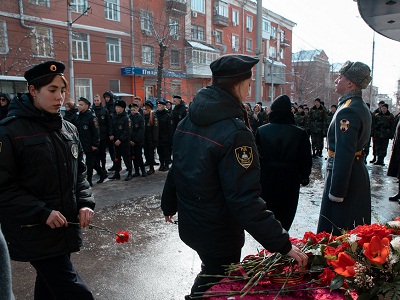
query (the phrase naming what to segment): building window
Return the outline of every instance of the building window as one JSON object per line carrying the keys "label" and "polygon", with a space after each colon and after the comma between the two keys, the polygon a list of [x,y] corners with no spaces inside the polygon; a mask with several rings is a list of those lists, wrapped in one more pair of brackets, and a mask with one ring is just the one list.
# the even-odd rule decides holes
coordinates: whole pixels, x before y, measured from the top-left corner
{"label": "building window", "polygon": [[222,16],[227,18],[229,17],[229,13],[228,4],[226,2],[220,1],[215,5],[215,11],[216,15]]}
{"label": "building window", "polygon": [[171,50],[170,60],[171,65],[178,66],[176,65],[180,65],[180,55],[179,51],[175,50]]}
{"label": "building window", "polygon": [[284,59],[284,49],[282,48],[280,48],[280,58],[283,59]]}
{"label": "building window", "polygon": [[71,11],[77,13],[83,13],[87,8],[88,7],[87,0],[70,0]]}
{"label": "building window", "polygon": [[8,39],[6,23],[5,21],[0,21],[0,54],[6,54],[9,52],[8,43]]}
{"label": "building window", "polygon": [[205,0],[191,0],[191,10],[203,13],[205,13]]}
{"label": "building window", "polygon": [[146,45],[142,45],[142,62],[143,64],[147,64],[154,65],[154,47]]}
{"label": "building window", "polygon": [[87,99],[92,99],[92,94],[91,92],[92,88],[92,84],[91,79],[87,78],[79,78],[75,79],[75,99],[80,99],[78,98],[83,97]]}
{"label": "building window", "polygon": [[46,7],[50,7],[50,1],[48,0],[29,0],[29,3],[34,4],[40,6]]}
{"label": "building window", "polygon": [[251,31],[252,33],[253,27],[253,17],[249,15],[247,15],[246,20],[246,27],[250,33]]}
{"label": "building window", "polygon": [[74,32],[72,34],[72,48],[73,58],[77,60],[90,60],[89,43],[89,35],[84,33]]}
{"label": "building window", "polygon": [[174,35],[175,36],[179,35],[179,21],[176,19],[171,18],[169,19],[170,35]]}
{"label": "building window", "polygon": [[53,53],[52,32],[51,28],[41,27],[36,27],[34,30],[34,35],[32,41],[32,49],[34,56],[41,57],[53,57]]}
{"label": "building window", "polygon": [[172,83],[171,86],[171,94],[174,95],[181,95],[181,85],[177,83]]}
{"label": "building window", "polygon": [[120,9],[119,0],[108,0],[104,1],[104,7],[105,19],[116,21],[120,21]]}
{"label": "building window", "polygon": [[191,33],[192,39],[199,40],[205,40],[204,29],[204,28],[200,26],[192,25],[191,29]]}
{"label": "building window", "polygon": [[276,48],[272,46],[270,46],[269,49],[269,56],[272,58],[276,58]]}
{"label": "building window", "polygon": [[121,62],[121,40],[117,38],[107,37],[106,38],[106,50],[107,62]]}
{"label": "building window", "polygon": [[276,27],[272,26],[270,27],[271,31],[271,38],[274,38],[275,40],[276,36],[276,31],[277,31]]}
{"label": "building window", "polygon": [[214,32],[215,34],[215,43],[217,44],[221,44],[223,43],[222,38],[222,31],[215,30]]}
{"label": "building window", "polygon": [[252,39],[246,38],[246,51],[251,52],[253,51],[253,41]]}
{"label": "building window", "polygon": [[267,32],[269,33],[270,29],[270,23],[267,19],[263,19],[262,22],[262,31]]}
{"label": "building window", "polygon": [[143,11],[141,11],[141,29],[146,31],[151,32],[153,29],[153,16],[151,12]]}
{"label": "building window", "polygon": [[109,82],[110,90],[114,92],[120,92],[120,80],[109,80]]}
{"label": "building window", "polygon": [[235,35],[232,35],[232,50],[235,52],[237,52],[239,47],[239,36]]}
{"label": "building window", "polygon": [[239,11],[237,10],[232,9],[232,25],[235,26],[239,25]]}

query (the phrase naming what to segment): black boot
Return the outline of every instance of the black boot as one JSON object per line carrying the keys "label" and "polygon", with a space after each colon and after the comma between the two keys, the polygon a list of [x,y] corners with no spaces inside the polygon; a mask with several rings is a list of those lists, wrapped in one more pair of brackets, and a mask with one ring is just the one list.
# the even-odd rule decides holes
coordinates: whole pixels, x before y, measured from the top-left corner
{"label": "black boot", "polygon": [[144,165],[140,167],[142,175],[142,177],[146,177],[147,175],[145,170],[145,166]]}
{"label": "black boot", "polygon": [[132,180],[133,176],[132,178],[132,171],[130,171],[132,170],[128,171],[128,173],[127,177],[123,180],[128,181]]}
{"label": "black boot", "polygon": [[376,156],[373,156],[373,159],[368,163],[375,163],[376,161]]}
{"label": "black boot", "polygon": [[384,157],[380,156],[378,156],[378,158],[376,162],[373,164],[376,165],[384,166]]}
{"label": "black boot", "polygon": [[109,179],[114,180],[120,180],[120,173],[119,172],[115,172],[114,175]]}
{"label": "black boot", "polygon": [[158,170],[161,171],[165,171],[165,169],[164,162],[160,162],[160,166]]}
{"label": "black boot", "polygon": [[99,184],[104,182],[104,180],[108,178],[107,172],[104,170],[103,169],[101,174],[100,175],[100,179],[96,182]]}
{"label": "black boot", "polygon": [[150,169],[147,171],[147,175],[151,175],[155,173],[155,171],[153,165],[150,165]]}
{"label": "black boot", "polygon": [[92,180],[93,179],[88,177],[87,180],[91,188],[93,185]]}
{"label": "black boot", "polygon": [[139,177],[140,176],[139,169],[138,167],[135,167],[135,173],[131,176],[134,177]]}
{"label": "black boot", "polygon": [[396,201],[400,200],[400,194],[399,193],[393,196],[389,197],[389,201]]}

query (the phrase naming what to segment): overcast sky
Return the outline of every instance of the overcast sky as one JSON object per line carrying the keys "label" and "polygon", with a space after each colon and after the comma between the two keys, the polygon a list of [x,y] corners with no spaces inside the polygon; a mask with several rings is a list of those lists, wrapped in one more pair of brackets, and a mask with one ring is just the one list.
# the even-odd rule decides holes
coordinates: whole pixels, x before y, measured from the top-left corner
{"label": "overcast sky", "polygon": [[[374,32],[359,15],[357,3],[352,0],[262,0],[264,7],[271,10],[296,23],[293,32],[293,51],[319,49],[323,49],[329,58],[330,63],[342,63],[347,60],[361,61],[372,67],[372,50]],[[400,77],[400,42],[389,39],[375,32],[375,45],[373,85],[378,87],[381,94],[388,94],[391,98],[397,90],[397,81]]]}

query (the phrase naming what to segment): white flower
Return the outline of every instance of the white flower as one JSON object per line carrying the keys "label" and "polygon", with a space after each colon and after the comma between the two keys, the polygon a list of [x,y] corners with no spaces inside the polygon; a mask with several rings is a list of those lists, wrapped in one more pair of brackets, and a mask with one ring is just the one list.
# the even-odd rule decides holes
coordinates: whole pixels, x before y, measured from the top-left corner
{"label": "white flower", "polygon": [[307,254],[318,255],[322,255],[321,250],[319,247],[315,249],[307,249],[306,252]]}
{"label": "white flower", "polygon": [[362,238],[358,237],[356,234],[352,234],[348,237],[348,241],[351,245],[352,244],[356,242]]}
{"label": "white flower", "polygon": [[400,237],[395,237],[391,242],[392,247],[398,252],[400,252]]}
{"label": "white flower", "polygon": [[391,221],[387,222],[388,225],[393,228],[400,228],[400,221]]}

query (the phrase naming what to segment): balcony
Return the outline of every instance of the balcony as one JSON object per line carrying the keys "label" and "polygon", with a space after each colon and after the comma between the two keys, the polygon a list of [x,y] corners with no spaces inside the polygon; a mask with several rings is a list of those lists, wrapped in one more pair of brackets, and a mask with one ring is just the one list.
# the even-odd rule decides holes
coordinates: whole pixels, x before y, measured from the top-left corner
{"label": "balcony", "polygon": [[290,47],[290,41],[288,39],[284,38],[283,41],[282,39],[280,44],[282,48],[285,48]]}
{"label": "balcony", "polygon": [[227,27],[229,23],[229,21],[228,17],[222,16],[224,15],[218,15],[220,14],[216,13],[214,15],[214,25],[218,25],[222,26]]}
{"label": "balcony", "polygon": [[187,77],[204,78],[211,78],[212,74],[209,66],[211,62],[218,58],[220,55],[220,51],[214,48],[210,45],[194,41],[187,41],[189,47],[185,47],[185,64]]}
{"label": "balcony", "polygon": [[167,7],[167,12],[172,13],[182,14],[186,14],[187,10],[187,5],[186,0],[168,0],[166,1]]}

